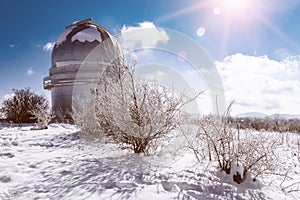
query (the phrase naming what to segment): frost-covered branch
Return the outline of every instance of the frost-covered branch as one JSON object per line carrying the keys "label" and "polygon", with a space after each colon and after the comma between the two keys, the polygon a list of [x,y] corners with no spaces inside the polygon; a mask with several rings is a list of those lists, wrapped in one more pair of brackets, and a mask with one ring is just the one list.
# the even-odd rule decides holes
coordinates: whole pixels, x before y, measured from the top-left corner
{"label": "frost-covered branch", "polygon": [[116,63],[107,71],[100,81],[96,90],[95,101],[96,119],[104,135],[108,136],[115,142],[120,144],[122,148],[131,149],[136,153],[143,153],[148,154],[154,151],[171,136],[172,131],[177,128],[180,118],[180,108],[183,103],[183,98],[177,97],[174,93],[164,86],[156,82],[150,82],[142,80],[136,78],[135,73],[135,66],[128,66],[123,63]]}

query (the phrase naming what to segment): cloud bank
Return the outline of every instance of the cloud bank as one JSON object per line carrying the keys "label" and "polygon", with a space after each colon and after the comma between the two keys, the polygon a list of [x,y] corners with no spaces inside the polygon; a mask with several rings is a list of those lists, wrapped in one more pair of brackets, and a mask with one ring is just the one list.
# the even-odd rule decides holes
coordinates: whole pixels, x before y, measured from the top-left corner
{"label": "cloud bank", "polygon": [[138,23],[138,26],[129,26],[123,25],[120,36],[118,38],[123,49],[131,50],[137,48],[154,48],[159,42],[166,43],[168,42],[169,38],[168,34],[164,30],[157,27],[155,25],[153,22],[146,22],[148,21],[144,22]]}
{"label": "cloud bank", "polygon": [[288,57],[279,61],[273,60],[265,56],[250,56],[239,53],[237,54],[228,56],[222,61],[216,61],[215,63],[223,81],[227,103],[235,99],[235,103],[233,107],[233,114],[236,114],[246,112],[257,112],[255,111],[263,112],[267,114],[281,113],[300,114],[300,56]]}

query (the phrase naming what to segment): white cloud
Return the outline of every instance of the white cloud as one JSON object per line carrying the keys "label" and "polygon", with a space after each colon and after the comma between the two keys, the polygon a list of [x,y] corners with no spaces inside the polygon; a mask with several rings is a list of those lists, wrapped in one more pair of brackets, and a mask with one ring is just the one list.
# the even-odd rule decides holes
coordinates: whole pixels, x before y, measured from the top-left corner
{"label": "white cloud", "polygon": [[53,41],[53,43],[49,42],[43,46],[43,50],[47,52],[51,52],[55,44]]}
{"label": "white cloud", "polygon": [[3,96],[3,100],[5,101],[14,97],[16,95],[13,93],[9,94],[7,94]]}
{"label": "white cloud", "polygon": [[300,56],[292,57],[288,57],[280,61],[277,61],[270,59],[266,56],[248,56],[239,53],[234,55],[228,56],[222,61],[217,61],[216,66],[220,73],[224,85],[227,103],[235,99],[235,103],[233,109],[233,114],[248,112],[257,112],[255,111],[263,112],[267,114],[280,113],[300,114]]}
{"label": "white cloud", "polygon": [[20,46],[19,45],[13,44],[9,44],[10,49],[11,48],[15,48]]}
{"label": "white cloud", "polygon": [[35,73],[34,72],[34,71],[31,67],[27,69],[27,75],[29,76]]}
{"label": "white cloud", "polygon": [[141,22],[143,23],[139,23],[136,27],[124,25],[121,30],[121,35],[119,36],[119,40],[122,47],[123,48],[128,50],[132,50],[136,48],[154,48],[157,44],[161,42],[163,43],[167,43],[169,39],[169,37],[166,31],[160,28],[156,27],[154,23],[152,22]]}

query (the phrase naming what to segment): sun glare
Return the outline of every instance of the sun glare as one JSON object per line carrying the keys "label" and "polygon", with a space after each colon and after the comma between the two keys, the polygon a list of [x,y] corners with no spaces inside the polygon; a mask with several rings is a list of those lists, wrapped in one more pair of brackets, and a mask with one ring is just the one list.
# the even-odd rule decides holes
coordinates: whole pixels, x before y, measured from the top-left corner
{"label": "sun glare", "polygon": [[226,14],[235,15],[246,14],[245,12],[249,10],[253,10],[252,9],[254,5],[250,3],[255,1],[247,0],[216,0],[216,6],[214,9],[214,10],[217,9],[221,10],[219,11]]}
{"label": "sun glare", "polygon": [[251,1],[249,0],[221,0],[221,1],[223,4],[223,6],[228,8],[232,10],[238,10],[246,8],[248,6],[247,4]]}

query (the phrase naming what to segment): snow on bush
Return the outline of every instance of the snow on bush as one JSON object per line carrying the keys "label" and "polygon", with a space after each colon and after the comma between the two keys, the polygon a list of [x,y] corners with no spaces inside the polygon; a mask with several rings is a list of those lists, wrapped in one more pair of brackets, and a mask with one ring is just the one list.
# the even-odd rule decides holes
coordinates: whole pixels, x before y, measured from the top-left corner
{"label": "snow on bush", "polygon": [[[85,133],[95,136],[100,137],[101,132],[99,132],[100,128],[98,123],[96,120],[94,99],[92,98],[85,98],[75,97],[75,100],[73,101],[72,112],[72,118],[75,124]],[[87,93],[89,92],[92,93],[92,90],[84,94],[82,95],[86,97],[91,97],[91,94]]]}
{"label": "snow on bush", "polygon": [[102,133],[126,149],[130,149],[139,154],[141,153],[148,154],[155,151],[169,138],[171,134],[178,126],[180,115],[180,109],[183,104],[182,98],[178,98],[174,93],[167,88],[157,83],[138,80],[135,75],[135,62],[129,67],[122,62],[112,65],[101,79],[95,92],[95,101],[96,119],[101,129]]}
{"label": "snow on bush", "polygon": [[33,128],[38,130],[42,129],[46,129],[49,127],[47,127],[53,116],[52,115],[51,111],[48,106],[48,102],[46,101],[43,102],[40,103],[42,104],[38,104],[34,106],[32,106],[32,110],[31,110],[28,112],[34,116],[30,118],[37,120],[36,121],[36,127]]}
{"label": "snow on bush", "polygon": [[[199,124],[198,123],[199,128],[193,141],[190,145],[198,159],[200,160],[200,157],[208,156],[210,160],[216,160],[220,169],[231,175],[233,180],[237,183],[244,182],[249,175],[253,175],[253,180],[256,180],[257,176],[268,173],[274,173],[277,165],[277,158],[274,151],[279,141],[275,138],[270,138],[266,135],[259,133],[256,134],[248,132],[241,134],[238,128],[229,123],[229,117],[231,105],[230,104],[225,114],[221,117],[213,116],[203,117]],[[202,149],[208,150],[206,152]]]}
{"label": "snow on bush", "polygon": [[[63,123],[72,124],[74,120],[73,119],[73,114],[71,110],[67,107],[68,108],[64,107],[59,107],[55,109],[52,109],[53,116],[54,116],[53,120],[57,123]],[[85,106],[89,106],[91,105],[87,105]]]}

